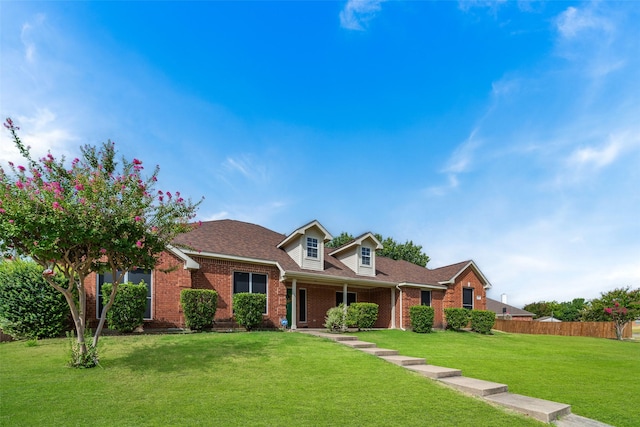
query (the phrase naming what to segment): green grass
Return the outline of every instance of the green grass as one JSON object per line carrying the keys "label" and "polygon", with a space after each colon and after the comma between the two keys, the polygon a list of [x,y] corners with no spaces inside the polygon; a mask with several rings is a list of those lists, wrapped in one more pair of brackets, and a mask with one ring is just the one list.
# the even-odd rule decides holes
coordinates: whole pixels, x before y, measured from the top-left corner
{"label": "green grass", "polygon": [[[43,340],[33,347],[17,341],[0,345],[0,426],[117,426],[138,425],[161,426],[186,425],[299,426],[340,425],[349,426],[429,425],[440,426],[536,426],[538,422],[489,405],[478,399],[465,396],[409,371],[348,347],[302,334],[270,332],[246,333],[103,337],[100,346],[102,368],[83,370],[66,367],[68,344],[66,340]],[[378,334],[379,338],[388,337],[400,344],[402,335]],[[417,343],[424,343],[423,338],[407,333]]]}
{"label": "green grass", "polygon": [[636,402],[640,394],[640,342],[607,340],[594,338],[496,333],[492,335],[482,335],[473,333],[437,332],[430,334],[421,334],[392,330],[357,333],[359,339],[376,343],[378,347],[395,349],[408,356],[425,357],[430,364],[460,369],[465,376],[507,384],[512,392],[572,405],[573,413],[614,425],[618,427],[639,425],[640,407]]}

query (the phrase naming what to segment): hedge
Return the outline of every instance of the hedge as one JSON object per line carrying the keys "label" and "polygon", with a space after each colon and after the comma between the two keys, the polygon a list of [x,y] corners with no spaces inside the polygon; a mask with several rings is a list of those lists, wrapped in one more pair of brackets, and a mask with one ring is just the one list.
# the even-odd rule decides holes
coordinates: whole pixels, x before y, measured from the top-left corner
{"label": "hedge", "polygon": [[352,303],[349,307],[348,306],[346,324],[351,327],[357,327],[359,330],[372,328],[377,320],[378,316],[378,305],[374,303],[360,302],[362,303]]}
{"label": "hedge", "polygon": [[342,332],[346,331],[347,324],[346,323],[346,315],[343,302],[339,306],[330,308],[326,314],[324,326],[331,332]]}
{"label": "hedge", "polygon": [[429,306],[423,305],[410,306],[410,319],[413,332],[422,333],[428,333],[432,332],[434,321],[434,308]]}
{"label": "hedge", "polygon": [[445,308],[444,310],[447,327],[456,331],[460,331],[467,326],[470,320],[470,310],[463,308]]}
{"label": "hedge", "polygon": [[211,327],[213,324],[215,313],[217,309],[217,300],[218,296],[217,292],[213,290],[197,289],[182,289],[180,296],[180,303],[182,307],[185,318],[185,323],[188,328],[192,330],[202,330]]}
{"label": "hedge", "polygon": [[[108,328],[127,333],[131,332],[143,324],[144,313],[146,309],[147,296],[148,294],[147,285],[142,281],[138,284],[134,284],[130,282],[119,284],[115,297],[113,305],[107,313],[107,322]],[[107,283],[102,286],[102,291],[103,301],[107,302],[110,298],[112,287],[112,283]]]}
{"label": "hedge", "polygon": [[[0,330],[16,339],[28,338],[32,339],[54,337],[60,336],[70,325],[69,321],[70,313],[69,307],[62,293],[56,290],[46,282],[42,275],[44,269],[34,262],[19,260],[5,260],[0,262]],[[53,278],[61,286],[67,286],[67,281],[59,274]]]}
{"label": "hedge", "polygon": [[242,326],[248,331],[250,331],[261,324],[266,305],[266,294],[254,293],[237,293],[233,295],[233,306],[234,316],[237,323]]}
{"label": "hedge", "polygon": [[496,314],[492,311],[482,310],[471,310],[471,328],[475,331],[481,333],[486,334],[490,333],[495,323]]}

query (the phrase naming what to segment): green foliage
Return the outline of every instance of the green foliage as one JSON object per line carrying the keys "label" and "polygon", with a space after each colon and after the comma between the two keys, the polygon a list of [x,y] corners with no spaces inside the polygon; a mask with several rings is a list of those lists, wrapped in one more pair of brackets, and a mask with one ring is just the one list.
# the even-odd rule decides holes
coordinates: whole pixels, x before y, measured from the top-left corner
{"label": "green foliage", "polygon": [[[24,160],[24,165],[9,164],[8,170],[0,166],[0,252],[28,256],[45,269],[44,279],[66,297],[76,329],[80,352],[88,348],[84,345],[87,308],[87,299],[84,281],[88,274],[109,269],[113,273],[115,289],[122,278],[115,272],[132,270],[136,268],[150,269],[154,267],[158,256],[177,235],[193,229],[189,222],[194,216],[198,204],[182,198],[178,192],[173,193],[154,190],[158,172],[158,167],[147,177],[143,176],[143,166],[140,160],[122,160],[121,165],[117,164],[115,145],[109,142],[99,147],[86,145],[80,148],[81,156],[68,163],[63,156],[57,160],[51,153],[36,161],[17,135],[18,127],[8,118],[5,125]],[[93,338],[93,348],[97,345],[112,299],[109,298]],[[53,271],[61,271],[67,280],[63,286],[53,280]]]}
{"label": "green foliage", "polygon": [[237,323],[242,326],[248,331],[250,331],[261,324],[266,305],[266,295],[258,293],[237,293],[233,295],[233,306],[234,316]]}
{"label": "green foliage", "polygon": [[496,316],[495,312],[486,310],[471,310],[471,328],[476,332],[484,334],[489,334],[495,323]]}
{"label": "green foliage", "polygon": [[341,303],[339,306],[330,308],[326,314],[324,326],[331,332],[342,332],[346,331],[347,327],[347,322],[345,306]]}
{"label": "green foliage", "polygon": [[[107,320],[109,328],[126,333],[132,332],[134,329],[143,324],[143,319],[146,308],[148,289],[143,280],[139,284],[127,283],[123,283],[118,286],[113,305],[107,314]],[[102,287],[103,300],[108,300],[112,291],[113,285],[109,283],[105,283]]]}
{"label": "green foliage", "polygon": [[377,320],[379,305],[373,303],[360,302],[362,303],[352,303],[348,308],[346,322],[348,326],[358,328],[358,330],[367,329],[371,329]]}
{"label": "green foliage", "polygon": [[536,314],[536,318],[547,316],[552,316],[560,320],[568,322],[573,321],[579,321],[586,306],[584,298],[576,298],[569,302],[560,302],[553,301],[549,302],[545,301],[536,302],[525,305],[523,309],[532,313]]}
{"label": "green foliage", "polygon": [[70,348],[70,358],[68,365],[75,368],[92,368],[99,365],[99,359],[97,346],[87,342],[91,335],[91,331],[87,329],[85,331],[87,334],[82,342],[76,338],[73,331],[68,331],[67,336]]}
{"label": "green foliage", "polygon": [[180,303],[184,313],[186,326],[192,330],[202,330],[212,326],[217,308],[217,300],[218,296],[217,291],[201,289],[182,289],[180,296]]}
{"label": "green foliage", "polygon": [[444,311],[447,327],[455,331],[459,331],[466,327],[470,320],[470,310],[463,308],[445,308]]}
{"label": "green foliage", "polygon": [[623,335],[624,330],[630,322],[640,317],[640,288],[632,289],[629,286],[624,288],[619,288],[606,292],[601,293],[601,297],[591,301],[587,308],[583,312],[583,320],[588,321],[613,321],[615,324],[617,339],[621,340]]}
{"label": "green foliage", "polygon": [[[26,338],[36,339],[60,336],[69,325],[69,310],[63,295],[50,286],[43,277],[43,268],[31,261],[17,260],[5,260],[0,262],[0,328],[7,334],[17,339]],[[51,279],[62,285],[65,281],[61,275],[56,275]]]}
{"label": "green foliage", "polygon": [[376,251],[378,255],[396,260],[404,260],[420,266],[425,267],[430,260],[429,256],[423,253],[421,245],[416,245],[411,241],[407,241],[402,244],[389,237],[384,240],[380,234],[375,234],[375,237],[382,243],[383,249]]}
{"label": "green foliage", "polygon": [[416,305],[410,307],[410,317],[412,329],[414,332],[421,333],[428,333],[432,332],[434,321],[434,308],[429,306],[423,305]]}
{"label": "green foliage", "polygon": [[354,238],[353,236],[348,233],[344,232],[342,232],[339,236],[335,237],[330,241],[326,244],[326,247],[333,248],[337,248],[353,240]]}

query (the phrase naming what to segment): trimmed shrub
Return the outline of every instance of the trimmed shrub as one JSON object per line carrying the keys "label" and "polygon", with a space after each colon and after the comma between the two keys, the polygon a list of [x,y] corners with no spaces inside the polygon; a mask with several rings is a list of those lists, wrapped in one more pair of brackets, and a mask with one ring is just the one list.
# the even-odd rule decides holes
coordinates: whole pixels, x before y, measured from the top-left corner
{"label": "trimmed shrub", "polygon": [[466,327],[470,320],[470,310],[463,308],[445,308],[444,310],[447,327],[455,331],[459,331]]}
{"label": "trimmed shrub", "polygon": [[372,328],[378,317],[378,305],[374,303],[368,303],[363,302],[359,303],[352,303],[348,308],[346,322],[349,327],[357,327],[359,330]]}
{"label": "trimmed shrub", "polygon": [[233,295],[233,308],[235,320],[238,324],[244,327],[248,331],[250,331],[261,324],[266,305],[266,295],[258,293],[237,293]]}
{"label": "trimmed shrub", "polygon": [[182,289],[180,296],[180,303],[182,307],[185,318],[185,322],[187,327],[192,330],[202,330],[212,326],[217,308],[217,300],[218,296],[217,292],[213,290],[197,289]]}
{"label": "trimmed shrub", "polygon": [[410,306],[410,319],[413,331],[419,333],[428,333],[432,332],[434,321],[434,308],[429,306],[423,305]]}
{"label": "trimmed shrub", "polygon": [[[142,280],[139,284],[127,283],[119,284],[115,297],[114,302],[107,314],[107,323],[109,328],[122,332],[127,333],[131,332],[139,326],[143,325],[143,319],[146,308],[147,296],[147,285]],[[111,296],[112,284],[107,283],[102,286],[103,301],[107,302]]]}
{"label": "trimmed shrub", "polygon": [[[42,275],[44,269],[34,262],[21,260],[5,260],[0,262],[0,330],[16,339],[30,338],[35,339],[61,336],[69,324],[70,311],[67,303],[62,293],[56,290],[46,282]],[[59,273],[54,280],[62,286],[67,287],[67,282]]]}
{"label": "trimmed shrub", "polygon": [[471,310],[471,327],[474,331],[479,333],[486,334],[490,333],[495,323],[495,312],[491,311],[483,310]]}
{"label": "trimmed shrub", "polygon": [[331,332],[342,332],[346,331],[347,327],[346,322],[346,312],[343,302],[339,306],[330,308],[326,314],[324,326]]}

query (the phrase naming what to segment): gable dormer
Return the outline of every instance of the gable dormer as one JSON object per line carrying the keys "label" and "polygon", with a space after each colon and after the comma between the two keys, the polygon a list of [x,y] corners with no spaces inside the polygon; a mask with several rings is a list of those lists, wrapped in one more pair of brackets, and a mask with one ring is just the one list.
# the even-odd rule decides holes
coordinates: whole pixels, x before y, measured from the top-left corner
{"label": "gable dormer", "polygon": [[315,270],[324,270],[324,245],[334,238],[330,234],[318,221],[314,220],[293,232],[282,241],[277,247],[284,250],[301,268]]}
{"label": "gable dormer", "polygon": [[330,255],[336,257],[358,275],[369,276],[375,276],[376,272],[375,261],[376,255],[376,251],[383,248],[382,244],[376,238],[372,233],[368,232],[356,238],[350,242],[338,248],[330,253]]}

